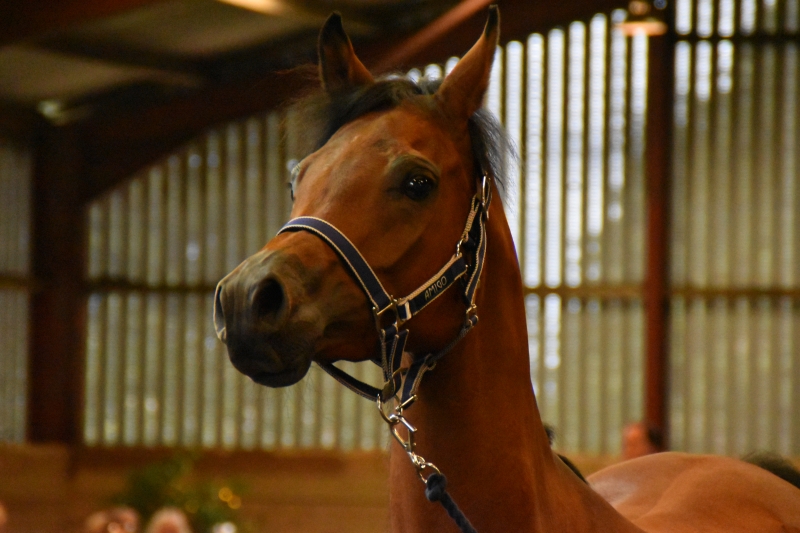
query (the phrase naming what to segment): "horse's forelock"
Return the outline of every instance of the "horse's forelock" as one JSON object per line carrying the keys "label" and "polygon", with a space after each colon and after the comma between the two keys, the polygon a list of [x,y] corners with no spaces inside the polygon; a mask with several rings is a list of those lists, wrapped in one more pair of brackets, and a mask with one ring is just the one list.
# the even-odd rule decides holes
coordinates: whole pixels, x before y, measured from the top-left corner
{"label": "horse's forelock", "polygon": [[[307,137],[304,144],[309,152],[318,149],[328,141],[339,128],[371,112],[391,109],[407,101],[413,102],[416,96],[434,94],[441,84],[441,80],[421,79],[418,83],[395,74],[381,79],[372,84],[334,93],[319,91],[297,101],[291,106]],[[507,161],[516,161],[516,155],[505,131],[491,112],[481,108],[467,122],[476,166],[493,176],[501,191],[505,190]]]}

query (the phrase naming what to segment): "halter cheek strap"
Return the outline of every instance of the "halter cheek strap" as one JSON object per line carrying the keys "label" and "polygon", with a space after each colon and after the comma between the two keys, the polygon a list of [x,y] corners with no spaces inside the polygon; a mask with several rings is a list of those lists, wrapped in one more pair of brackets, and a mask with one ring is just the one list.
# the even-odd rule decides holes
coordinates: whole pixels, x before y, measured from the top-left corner
{"label": "halter cheek strap", "polygon": [[[491,193],[490,177],[484,176],[478,191],[472,200],[469,215],[454,254],[440,270],[416,290],[404,298],[396,299],[389,295],[361,253],[343,233],[330,223],[314,217],[299,217],[291,220],[277,232],[307,231],[319,237],[334,250],[359,284],[371,305],[380,339],[380,354],[371,359],[382,368],[384,384],[380,390],[357,379],[330,363],[318,363],[322,368],[349,389],[370,400],[388,401],[400,392],[399,404],[407,408],[413,403],[422,376],[462,338],[466,335],[477,322],[475,293],[483,267],[486,249],[485,225]],[[441,351],[416,358],[409,367],[401,369],[400,364],[409,333],[407,329],[400,329],[401,325],[412,318],[454,284],[459,279],[464,279],[463,299],[467,308],[464,322],[456,338]],[[384,314],[393,311],[395,321],[383,328]]]}

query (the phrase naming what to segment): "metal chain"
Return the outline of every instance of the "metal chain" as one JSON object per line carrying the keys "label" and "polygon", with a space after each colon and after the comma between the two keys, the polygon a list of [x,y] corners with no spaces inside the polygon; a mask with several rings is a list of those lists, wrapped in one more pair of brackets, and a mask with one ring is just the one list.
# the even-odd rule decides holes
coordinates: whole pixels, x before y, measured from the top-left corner
{"label": "metal chain", "polygon": [[[394,438],[401,446],[408,456],[418,475],[423,482],[427,482],[424,472],[429,469],[436,473],[441,474],[441,471],[432,463],[426,460],[420,455],[415,452],[415,436],[417,429],[403,415],[403,410],[412,404],[416,401],[416,394],[405,402],[393,408],[391,412],[387,413],[383,402],[379,395],[377,399],[377,407],[382,418],[389,426],[391,433]],[[405,430],[405,435],[401,432]]]}

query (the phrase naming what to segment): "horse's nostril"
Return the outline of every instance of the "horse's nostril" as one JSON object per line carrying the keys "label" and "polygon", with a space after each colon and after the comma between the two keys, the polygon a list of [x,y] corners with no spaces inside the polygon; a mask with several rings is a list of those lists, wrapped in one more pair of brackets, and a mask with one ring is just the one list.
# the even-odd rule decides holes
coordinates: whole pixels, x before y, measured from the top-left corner
{"label": "horse's nostril", "polygon": [[256,317],[272,322],[277,322],[282,314],[285,307],[286,300],[282,286],[278,281],[272,278],[269,278],[262,281],[257,289],[253,293],[251,301],[252,309]]}
{"label": "horse's nostril", "polygon": [[222,294],[222,282],[220,282],[217,287],[215,293],[214,312],[213,316],[216,333],[219,339],[224,343],[227,341],[227,336],[224,312],[221,300]]}

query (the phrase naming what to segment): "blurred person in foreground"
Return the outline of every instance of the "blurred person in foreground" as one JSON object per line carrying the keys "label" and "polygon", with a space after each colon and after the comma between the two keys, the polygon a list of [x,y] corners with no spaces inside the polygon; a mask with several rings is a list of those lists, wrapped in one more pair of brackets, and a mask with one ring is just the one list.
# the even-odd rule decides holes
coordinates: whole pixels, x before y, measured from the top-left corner
{"label": "blurred person in foreground", "polygon": [[88,517],[85,523],[85,533],[138,533],[139,529],[139,515],[134,509],[127,507],[117,507],[94,513]]}
{"label": "blurred person in foreground", "polygon": [[652,425],[642,421],[628,424],[623,428],[622,451],[622,456],[624,460],[632,459],[643,456],[663,451],[663,435],[659,429]]}
{"label": "blurred person in foreground", "polygon": [[192,533],[187,516],[179,508],[165,507],[154,513],[147,526],[145,533]]}

